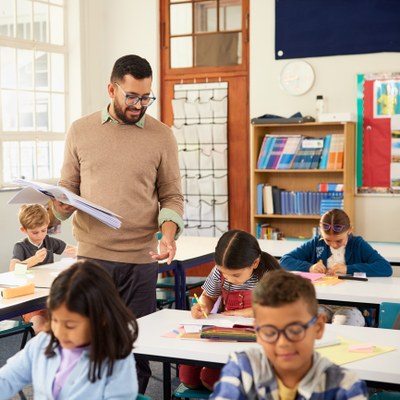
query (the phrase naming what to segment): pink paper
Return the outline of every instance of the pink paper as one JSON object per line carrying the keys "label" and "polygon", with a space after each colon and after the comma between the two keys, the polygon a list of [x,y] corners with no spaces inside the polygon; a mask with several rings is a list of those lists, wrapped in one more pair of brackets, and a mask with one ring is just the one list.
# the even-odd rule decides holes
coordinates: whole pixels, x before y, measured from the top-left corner
{"label": "pink paper", "polygon": [[348,351],[352,352],[367,353],[372,353],[374,350],[374,345],[367,343],[363,343],[365,344],[349,344],[348,349]]}
{"label": "pink paper", "polygon": [[312,281],[315,281],[325,276],[325,274],[323,273],[317,273],[305,272],[295,271],[296,274],[308,279]]}

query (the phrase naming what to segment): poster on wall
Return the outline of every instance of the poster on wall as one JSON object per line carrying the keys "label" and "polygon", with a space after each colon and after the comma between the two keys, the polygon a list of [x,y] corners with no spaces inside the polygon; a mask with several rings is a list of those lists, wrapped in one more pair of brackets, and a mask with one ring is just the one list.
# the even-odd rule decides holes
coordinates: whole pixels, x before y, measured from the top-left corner
{"label": "poster on wall", "polygon": [[358,151],[357,158],[357,185],[359,193],[400,193],[400,73],[378,73],[374,74],[358,75],[358,95],[357,99],[358,105],[357,146]]}

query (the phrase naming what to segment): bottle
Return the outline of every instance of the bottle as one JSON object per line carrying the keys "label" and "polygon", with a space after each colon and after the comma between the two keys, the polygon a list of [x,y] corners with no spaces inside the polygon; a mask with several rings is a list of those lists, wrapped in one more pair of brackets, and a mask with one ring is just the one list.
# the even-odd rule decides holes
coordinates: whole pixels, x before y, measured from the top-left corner
{"label": "bottle", "polygon": [[316,119],[319,123],[321,115],[323,112],[324,114],[324,100],[322,95],[317,95],[316,98]]}

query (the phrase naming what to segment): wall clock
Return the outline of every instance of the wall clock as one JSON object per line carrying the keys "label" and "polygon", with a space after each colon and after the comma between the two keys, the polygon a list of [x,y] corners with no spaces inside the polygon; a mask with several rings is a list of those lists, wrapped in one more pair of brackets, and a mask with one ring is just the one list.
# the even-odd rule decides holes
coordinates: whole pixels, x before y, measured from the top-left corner
{"label": "wall clock", "polygon": [[286,64],[282,69],[280,75],[280,84],[282,89],[286,92],[291,95],[301,95],[305,93],[310,90],[313,85],[315,77],[313,69],[310,64],[304,61],[296,60],[298,61],[292,61]]}

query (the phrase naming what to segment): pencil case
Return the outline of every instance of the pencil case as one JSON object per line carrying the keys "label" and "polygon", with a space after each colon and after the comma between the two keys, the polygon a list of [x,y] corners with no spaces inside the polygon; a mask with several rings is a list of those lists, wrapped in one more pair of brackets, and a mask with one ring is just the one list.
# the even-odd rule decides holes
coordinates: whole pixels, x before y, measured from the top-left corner
{"label": "pencil case", "polygon": [[8,299],[21,296],[32,294],[34,293],[35,287],[33,283],[30,283],[25,285],[17,287],[10,288],[6,288],[2,289],[2,296],[4,299]]}

